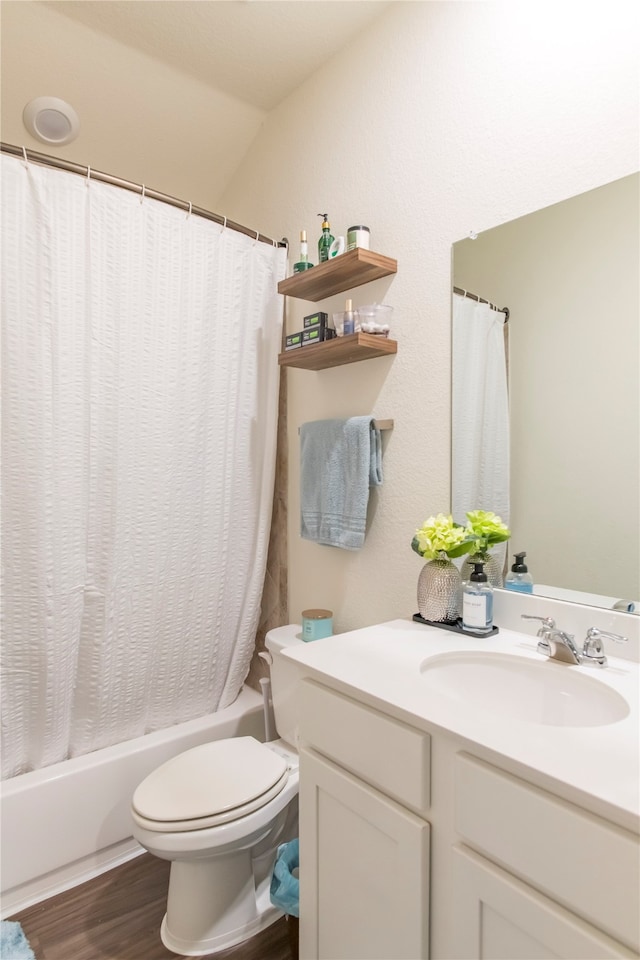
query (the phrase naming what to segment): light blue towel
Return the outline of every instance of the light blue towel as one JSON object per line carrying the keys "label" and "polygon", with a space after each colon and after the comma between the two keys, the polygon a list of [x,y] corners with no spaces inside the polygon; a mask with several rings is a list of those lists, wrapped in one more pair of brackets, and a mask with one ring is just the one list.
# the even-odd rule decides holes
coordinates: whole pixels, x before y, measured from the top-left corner
{"label": "light blue towel", "polygon": [[381,485],[382,478],[381,435],[371,416],[346,419],[321,420],[303,424],[300,430],[301,462],[301,537],[318,543],[353,550],[360,549],[364,543],[370,485]]}
{"label": "light blue towel", "polygon": [[27,940],[19,922],[11,921],[2,921],[0,924],[0,957],[3,960],[35,960],[34,954]]}

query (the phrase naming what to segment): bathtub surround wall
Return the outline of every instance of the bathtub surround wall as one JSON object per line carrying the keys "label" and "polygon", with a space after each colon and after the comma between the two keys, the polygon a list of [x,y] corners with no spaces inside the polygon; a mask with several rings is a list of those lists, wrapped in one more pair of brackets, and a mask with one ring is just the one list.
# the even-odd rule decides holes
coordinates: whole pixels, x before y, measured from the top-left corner
{"label": "bathtub surround wall", "polygon": [[281,299],[275,290],[284,270],[284,251],[167,205],[106,184],[2,155],[3,395],[3,770],[5,778],[55,763],[226,707],[236,698],[247,673],[255,641],[269,537],[275,463],[279,374],[276,361],[281,341]]}

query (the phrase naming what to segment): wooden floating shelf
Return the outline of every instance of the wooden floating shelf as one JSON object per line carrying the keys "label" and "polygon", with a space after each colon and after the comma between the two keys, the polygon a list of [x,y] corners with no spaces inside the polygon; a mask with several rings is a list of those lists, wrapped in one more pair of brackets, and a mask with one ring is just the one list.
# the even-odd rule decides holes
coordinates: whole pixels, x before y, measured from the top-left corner
{"label": "wooden floating shelf", "polygon": [[278,282],[278,292],[283,295],[315,302],[383,277],[397,273],[397,260],[362,248],[357,248],[347,253],[342,254],[330,260]]}
{"label": "wooden floating shelf", "polygon": [[316,371],[373,358],[397,354],[397,341],[380,336],[360,332],[308,346],[301,347],[281,353],[278,358],[279,365]]}

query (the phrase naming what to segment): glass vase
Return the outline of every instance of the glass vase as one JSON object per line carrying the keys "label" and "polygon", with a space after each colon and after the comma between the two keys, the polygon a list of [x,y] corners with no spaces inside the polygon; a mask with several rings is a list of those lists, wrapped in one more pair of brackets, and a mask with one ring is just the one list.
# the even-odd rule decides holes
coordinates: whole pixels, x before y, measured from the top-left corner
{"label": "glass vase", "polygon": [[456,621],[459,611],[461,579],[460,573],[455,565],[448,559],[435,559],[426,563],[420,572],[417,588],[417,598],[419,614],[426,620],[435,621]]}
{"label": "glass vase", "polygon": [[482,562],[484,565],[483,569],[489,583],[494,587],[502,588],[504,584],[503,572],[500,562],[493,556],[489,553],[477,554],[466,557],[461,567],[460,572],[462,581],[468,581],[474,569],[473,563]]}

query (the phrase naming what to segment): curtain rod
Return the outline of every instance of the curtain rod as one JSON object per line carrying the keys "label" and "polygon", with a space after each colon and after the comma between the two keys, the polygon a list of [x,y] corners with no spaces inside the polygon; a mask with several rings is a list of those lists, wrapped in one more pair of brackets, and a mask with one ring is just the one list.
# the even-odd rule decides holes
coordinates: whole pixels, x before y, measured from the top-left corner
{"label": "curtain rod", "polygon": [[505,314],[505,322],[509,322],[510,312],[507,307],[499,308],[494,304],[484,298],[455,286],[453,288],[453,292],[465,297],[470,298],[480,303],[488,304],[490,308]]}
{"label": "curtain rod", "polygon": [[209,220],[273,246],[288,246],[286,239],[277,242],[255,230],[252,230],[225,217],[196,206],[188,201],[181,200],[148,188],[144,184],[139,184],[95,170],[90,167],[9,144],[0,142],[0,152],[23,158],[23,160],[49,166],[123,188],[149,198],[160,201],[184,210],[189,213]]}

